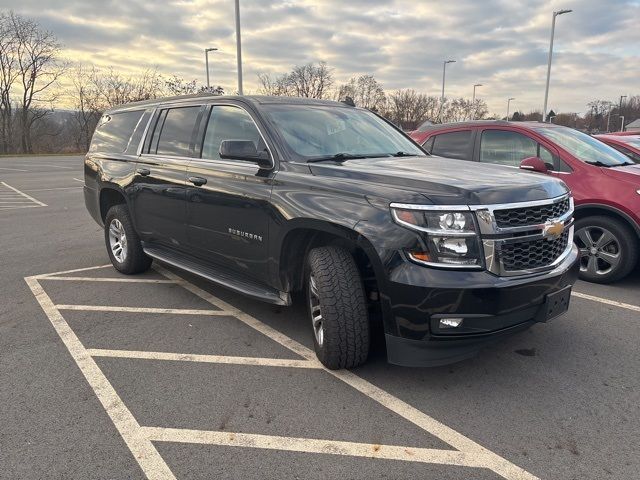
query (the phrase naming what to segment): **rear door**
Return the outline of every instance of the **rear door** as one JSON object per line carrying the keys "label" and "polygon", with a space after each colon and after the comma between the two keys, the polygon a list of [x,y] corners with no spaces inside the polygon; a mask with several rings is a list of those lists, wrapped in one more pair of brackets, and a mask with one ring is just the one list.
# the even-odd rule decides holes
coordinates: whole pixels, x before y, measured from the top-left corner
{"label": "rear door", "polygon": [[187,238],[190,251],[211,262],[238,272],[245,276],[262,281],[266,280],[268,268],[268,226],[271,213],[270,198],[275,169],[260,169],[255,162],[221,159],[219,153],[220,143],[224,140],[252,140],[259,150],[269,149],[255,121],[245,109],[231,104],[211,105],[206,113],[201,136],[202,140],[199,158],[191,160],[188,168],[187,207]]}
{"label": "rear door", "polygon": [[182,249],[186,243],[186,189],[187,163],[194,157],[197,128],[204,109],[201,105],[188,105],[186,106],[172,106],[158,109],[151,121],[147,137],[144,144],[142,153],[137,164],[134,186],[133,204],[135,222],[138,232],[143,240]]}

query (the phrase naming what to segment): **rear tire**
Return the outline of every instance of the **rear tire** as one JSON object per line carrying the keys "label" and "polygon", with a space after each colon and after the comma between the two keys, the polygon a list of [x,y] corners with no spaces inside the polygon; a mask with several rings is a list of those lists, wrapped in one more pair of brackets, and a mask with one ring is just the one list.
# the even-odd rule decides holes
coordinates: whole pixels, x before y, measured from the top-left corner
{"label": "rear tire", "polygon": [[577,220],[575,226],[575,242],[580,250],[580,278],[586,281],[605,284],[617,281],[628,275],[635,267],[638,261],[639,242],[637,237],[629,227],[617,219],[605,216],[593,216]]}
{"label": "rear tire", "polygon": [[141,242],[134,228],[126,205],[121,204],[113,206],[109,209],[105,218],[105,226],[104,231],[106,247],[111,261],[114,267],[123,274],[134,274],[143,272],[149,269],[153,260],[144,253]]}
{"label": "rear tire", "polygon": [[364,363],[368,357],[370,341],[370,334],[367,303],[362,280],[357,266],[351,254],[343,248],[335,247],[319,247],[309,252],[306,272],[307,300],[314,337],[314,346],[318,359],[329,369],[353,368]]}

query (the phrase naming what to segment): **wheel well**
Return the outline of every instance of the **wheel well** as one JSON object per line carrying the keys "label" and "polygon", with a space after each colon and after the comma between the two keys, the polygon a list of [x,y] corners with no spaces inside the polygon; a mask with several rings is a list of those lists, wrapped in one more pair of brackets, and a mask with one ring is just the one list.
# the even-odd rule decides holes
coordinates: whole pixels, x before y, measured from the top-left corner
{"label": "wheel well", "polygon": [[100,193],[100,212],[102,220],[104,221],[109,210],[112,206],[120,204],[126,204],[126,200],[123,194],[117,190],[110,188],[103,188]]}
{"label": "wheel well", "polygon": [[379,291],[375,273],[371,260],[363,248],[356,243],[357,234],[353,232],[344,232],[345,236],[334,233],[312,229],[302,228],[290,231],[286,236],[282,244],[280,259],[280,273],[282,282],[288,290],[299,291],[303,289],[304,282],[305,264],[308,253],[311,249],[323,246],[338,246],[344,248],[352,254],[362,277],[368,299],[372,302],[379,299]]}
{"label": "wheel well", "polygon": [[615,210],[607,208],[595,206],[587,206],[589,207],[576,208],[574,215],[575,219],[578,220],[592,216],[605,216],[616,219],[620,221],[634,232],[640,241],[640,227],[636,225],[627,217],[623,214],[618,212]]}

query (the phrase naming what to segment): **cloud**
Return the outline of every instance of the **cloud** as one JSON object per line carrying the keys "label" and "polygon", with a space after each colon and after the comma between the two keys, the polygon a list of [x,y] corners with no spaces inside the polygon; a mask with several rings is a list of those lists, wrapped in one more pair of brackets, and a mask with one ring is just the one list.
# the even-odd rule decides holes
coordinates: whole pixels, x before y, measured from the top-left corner
{"label": "cloud", "polygon": [[[511,0],[460,0],[453,2],[394,0],[273,0],[241,0],[245,91],[256,91],[258,73],[284,73],[297,64],[320,60],[327,61],[339,82],[366,72],[372,74],[388,89],[413,88],[434,95],[440,95],[443,59],[456,58],[457,62],[447,67],[447,95],[470,97],[473,83],[483,83],[477,94],[488,102],[491,111],[502,114],[508,97],[515,97],[514,107],[524,111],[542,108],[551,17],[552,11],[570,7],[574,12],[558,18],[549,105],[555,110],[582,112],[593,98],[617,99],[620,94],[638,93],[640,54],[640,3],[636,0],[539,0],[515,2]],[[116,66],[125,75],[156,67],[163,73],[204,81],[204,47],[214,46],[220,50],[210,55],[212,80],[233,91],[236,79],[234,5],[228,0],[174,0],[163,2],[144,0],[4,0],[5,7],[35,19],[58,36],[71,60],[91,61],[102,67]]]}

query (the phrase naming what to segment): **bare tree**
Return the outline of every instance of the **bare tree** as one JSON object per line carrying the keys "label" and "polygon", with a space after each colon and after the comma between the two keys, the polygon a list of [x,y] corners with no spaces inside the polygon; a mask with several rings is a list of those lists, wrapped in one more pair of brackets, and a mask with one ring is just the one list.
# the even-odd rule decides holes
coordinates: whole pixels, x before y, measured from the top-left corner
{"label": "bare tree", "polygon": [[16,54],[18,73],[18,81],[23,92],[19,106],[19,113],[21,132],[21,148],[24,153],[32,153],[31,132],[34,124],[53,110],[49,108],[42,108],[43,104],[52,104],[57,98],[56,94],[50,93],[65,69],[58,58],[62,46],[52,32],[42,29],[37,22],[10,12],[9,16],[12,29],[17,41]]}
{"label": "bare tree", "polygon": [[347,83],[342,85],[338,88],[337,97],[338,100],[343,100],[347,97],[352,98],[357,106],[376,111],[381,111],[385,108],[386,96],[383,87],[372,75],[362,75],[360,76],[351,78]]}
{"label": "bare tree", "polygon": [[0,153],[9,153],[13,147],[13,104],[11,94],[12,88],[19,75],[19,71],[17,67],[17,48],[18,44],[10,14],[0,13]]}
{"label": "bare tree", "polygon": [[261,93],[269,95],[278,95],[316,98],[320,99],[329,97],[331,88],[333,85],[333,75],[332,71],[324,61],[316,63],[310,63],[300,66],[295,66],[291,72],[280,75],[273,78],[267,74],[259,74],[258,77],[261,84]]}
{"label": "bare tree", "polygon": [[420,93],[412,89],[406,89],[404,90],[398,90],[388,95],[387,105],[383,113],[387,118],[397,125],[404,129],[413,130],[426,120],[434,120],[438,117],[439,111],[439,98]]}

